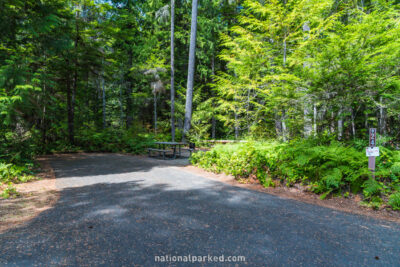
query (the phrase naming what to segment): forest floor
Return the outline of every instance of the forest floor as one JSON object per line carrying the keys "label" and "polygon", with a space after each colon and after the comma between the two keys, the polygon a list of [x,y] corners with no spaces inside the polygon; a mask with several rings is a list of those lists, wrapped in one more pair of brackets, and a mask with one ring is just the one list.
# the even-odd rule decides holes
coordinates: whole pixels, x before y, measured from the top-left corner
{"label": "forest floor", "polygon": [[22,224],[27,222],[39,215],[42,212],[54,206],[57,201],[59,196],[55,183],[55,177],[54,172],[50,165],[47,157],[40,157],[36,160],[42,171],[36,175],[39,179],[26,183],[14,185],[20,196],[16,198],[0,199],[0,233],[4,232],[9,229],[17,227]]}

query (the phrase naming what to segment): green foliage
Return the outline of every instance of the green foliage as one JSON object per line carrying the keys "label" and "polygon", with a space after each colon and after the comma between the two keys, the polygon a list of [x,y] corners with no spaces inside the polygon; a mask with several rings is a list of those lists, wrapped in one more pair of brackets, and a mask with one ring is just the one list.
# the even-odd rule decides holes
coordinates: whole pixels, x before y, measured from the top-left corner
{"label": "green foliage", "polygon": [[148,134],[136,134],[129,131],[118,130],[112,129],[108,129],[98,132],[91,130],[86,130],[80,133],[79,137],[77,139],[77,144],[79,144],[81,149],[90,152],[125,152],[129,153],[138,154],[143,153],[145,148],[151,144],[152,144],[153,136]]}
{"label": "green foliage", "polygon": [[11,185],[13,184],[9,184],[1,193],[0,195],[1,197],[6,199],[11,197],[12,198],[18,197],[19,195],[19,194],[16,189],[16,188]]}
{"label": "green foliage", "polygon": [[398,191],[400,186],[397,171],[399,152],[386,149],[381,149],[383,153],[378,165],[375,180],[371,177],[364,151],[360,151],[335,141],[326,142],[319,139],[309,139],[301,141],[293,141],[289,143],[267,142],[252,142],[222,145],[218,145],[206,152],[200,152],[193,154],[191,159],[192,163],[210,171],[227,173],[236,177],[244,178],[255,175],[263,186],[275,186],[278,181],[282,184],[289,186],[300,183],[306,186],[312,191],[321,195],[322,200],[331,194],[343,192],[348,196],[350,191],[355,194],[360,192],[364,195],[365,201],[375,207],[379,207],[382,203],[381,196],[390,194]]}
{"label": "green foliage", "polygon": [[396,192],[398,193],[395,193],[389,196],[389,200],[388,204],[395,210],[400,210],[400,192]]}
{"label": "green foliage", "polygon": [[23,183],[31,180],[36,178],[32,175],[32,172],[28,165],[18,165],[10,164],[12,163],[7,164],[3,162],[0,162],[0,183]]}

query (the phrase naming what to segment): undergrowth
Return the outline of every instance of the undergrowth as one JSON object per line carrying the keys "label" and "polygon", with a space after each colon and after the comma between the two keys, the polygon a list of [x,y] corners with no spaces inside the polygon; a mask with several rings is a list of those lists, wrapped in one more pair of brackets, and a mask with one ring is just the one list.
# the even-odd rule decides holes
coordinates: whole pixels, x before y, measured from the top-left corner
{"label": "undergrowth", "polygon": [[218,145],[209,151],[194,153],[191,159],[192,163],[207,170],[219,173],[223,172],[234,176],[238,178],[257,177],[261,184],[267,187],[279,184],[290,187],[296,184],[301,184],[310,191],[320,195],[322,199],[330,195],[348,197],[349,193],[356,194],[362,194],[365,203],[374,208],[378,208],[386,202],[394,209],[400,210],[400,151],[391,150],[384,147],[380,147],[381,156],[377,158],[377,168],[374,179],[368,169],[368,160],[363,149],[357,149],[353,146],[343,144],[335,141],[323,142],[316,140],[311,139],[299,141],[293,141],[289,143],[269,142],[253,142],[222,145]]}
{"label": "undergrowth", "polygon": [[34,162],[35,155],[68,152],[116,152],[136,154],[144,153],[146,148],[151,146],[154,142],[154,135],[143,132],[135,132],[135,130],[127,130],[115,129],[111,127],[101,131],[94,131],[89,128],[85,129],[80,129],[75,136],[75,144],[71,146],[66,138],[60,138],[54,141],[48,140],[48,143],[43,143],[38,132],[33,129],[21,136],[11,132],[4,133],[0,134],[5,141],[0,144],[0,197],[6,198],[18,196],[14,184],[23,183],[36,179],[35,174],[38,168]]}

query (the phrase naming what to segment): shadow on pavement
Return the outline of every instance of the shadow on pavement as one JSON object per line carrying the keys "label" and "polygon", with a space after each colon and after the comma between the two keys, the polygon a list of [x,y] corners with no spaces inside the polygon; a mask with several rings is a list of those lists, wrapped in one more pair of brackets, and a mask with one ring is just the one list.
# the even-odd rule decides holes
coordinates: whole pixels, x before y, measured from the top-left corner
{"label": "shadow on pavement", "polygon": [[[5,266],[45,265],[70,266],[176,266],[185,265],[198,266],[223,265],[215,262],[204,262],[195,264],[175,263],[155,263],[154,258],[158,255],[186,255],[245,256],[247,266],[296,266],[300,263],[305,266],[373,266],[377,265],[394,266],[400,262],[400,227],[395,224],[382,225],[380,221],[343,213],[320,207],[283,199],[258,192],[233,187],[176,170],[138,162],[130,167],[131,160],[122,158],[118,162],[124,167],[118,171],[110,167],[99,167],[95,175],[105,175],[138,172],[132,181],[88,184],[84,186],[63,188],[61,198],[54,208],[43,213],[27,225],[0,235],[0,265]],[[64,178],[91,171],[95,160],[88,157],[71,170],[65,164],[60,172]],[[226,266],[245,265],[241,263],[226,262]],[[120,157],[104,157],[111,163]],[[149,174],[152,169],[156,173]]]}

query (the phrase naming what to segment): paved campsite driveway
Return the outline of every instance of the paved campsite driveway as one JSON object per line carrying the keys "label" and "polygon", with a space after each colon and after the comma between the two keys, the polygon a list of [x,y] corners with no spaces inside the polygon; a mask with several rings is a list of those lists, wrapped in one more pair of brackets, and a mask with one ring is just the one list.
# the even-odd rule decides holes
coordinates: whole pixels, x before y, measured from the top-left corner
{"label": "paved campsite driveway", "polygon": [[302,266],[400,266],[400,226],[396,224],[339,212],[317,206],[302,203],[227,185],[192,174],[167,165],[161,161],[114,154],[78,155],[75,159],[54,157],[51,163],[56,172],[57,184],[61,190],[60,200],[53,209],[48,210],[26,225],[0,235],[0,266],[155,266],[160,265],[169,266],[191,265],[186,263],[158,263],[154,261],[156,255],[184,256],[188,255],[245,256],[246,263],[217,263],[207,262],[192,264],[191,266]]}

